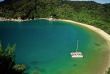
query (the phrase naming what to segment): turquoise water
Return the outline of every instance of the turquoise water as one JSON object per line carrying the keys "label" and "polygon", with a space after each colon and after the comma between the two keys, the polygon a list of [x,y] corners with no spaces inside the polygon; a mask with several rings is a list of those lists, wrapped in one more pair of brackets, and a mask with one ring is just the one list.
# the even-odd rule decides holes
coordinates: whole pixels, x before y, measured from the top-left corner
{"label": "turquoise water", "polygon": [[[29,73],[30,74],[39,72],[41,74],[97,74],[101,69],[104,64],[105,58],[107,56],[108,50],[106,41],[101,37],[92,31],[74,24],[69,23],[65,22],[57,21],[36,20],[31,20],[33,21],[21,22],[23,23],[11,22],[0,22],[0,40],[1,40],[4,47],[5,48],[9,42],[12,46],[15,42],[17,46],[16,47],[15,53],[16,57],[16,64],[26,64],[27,66],[26,74],[27,73]],[[71,52],[76,50],[76,44],[78,39],[79,41],[79,51],[83,52],[84,58],[79,59],[75,58],[71,58],[70,52],[71,54]]]}

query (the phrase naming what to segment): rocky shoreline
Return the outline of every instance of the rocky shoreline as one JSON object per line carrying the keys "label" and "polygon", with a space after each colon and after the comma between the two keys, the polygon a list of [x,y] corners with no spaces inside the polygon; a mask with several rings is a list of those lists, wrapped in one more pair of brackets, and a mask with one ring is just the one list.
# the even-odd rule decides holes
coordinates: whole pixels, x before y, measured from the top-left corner
{"label": "rocky shoreline", "polygon": [[0,17],[0,21],[8,21],[19,22],[28,21],[33,19],[26,19],[24,20],[20,18],[15,19],[11,18],[9,19],[2,17]]}
{"label": "rocky shoreline", "polygon": [[53,18],[55,19],[51,18],[38,18],[30,19],[26,19],[24,20],[19,17],[20,18],[15,19],[11,18],[9,19],[2,17],[0,17],[0,21],[7,21],[18,22],[22,22],[32,20],[42,20],[42,19],[50,21],[55,21],[57,19]]}

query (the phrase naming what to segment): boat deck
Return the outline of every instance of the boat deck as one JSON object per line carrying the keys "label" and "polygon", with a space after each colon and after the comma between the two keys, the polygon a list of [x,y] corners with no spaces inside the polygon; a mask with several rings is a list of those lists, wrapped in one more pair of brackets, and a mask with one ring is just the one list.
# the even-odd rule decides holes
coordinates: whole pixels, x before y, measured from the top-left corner
{"label": "boat deck", "polygon": [[83,58],[83,56],[81,52],[72,52],[70,53],[72,57],[73,58]]}

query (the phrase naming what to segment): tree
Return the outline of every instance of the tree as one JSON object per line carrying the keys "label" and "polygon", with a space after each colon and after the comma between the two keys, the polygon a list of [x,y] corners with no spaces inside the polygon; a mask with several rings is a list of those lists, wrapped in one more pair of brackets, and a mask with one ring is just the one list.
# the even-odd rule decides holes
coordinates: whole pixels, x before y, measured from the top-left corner
{"label": "tree", "polygon": [[11,48],[9,44],[8,45],[6,49],[4,50],[6,51],[3,51],[1,41],[0,43],[0,74],[8,74],[9,73],[14,74],[12,73],[17,74],[22,74],[23,71],[25,71],[26,67],[25,65],[16,65],[15,62],[15,55],[13,53],[16,47],[16,44],[14,44]]}

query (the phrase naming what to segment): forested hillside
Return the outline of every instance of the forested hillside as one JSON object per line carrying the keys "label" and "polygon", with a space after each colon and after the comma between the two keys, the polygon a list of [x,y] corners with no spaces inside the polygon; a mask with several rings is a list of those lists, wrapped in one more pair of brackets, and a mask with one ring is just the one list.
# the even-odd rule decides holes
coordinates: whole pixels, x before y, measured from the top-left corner
{"label": "forested hillside", "polygon": [[110,4],[100,4],[93,1],[77,1],[61,0],[6,0],[0,3],[0,17],[11,18],[12,18],[30,19],[31,17],[31,19],[38,18],[46,18],[51,16],[51,14],[54,18],[61,19],[67,19],[88,24],[98,27],[104,30],[108,33],[110,34]]}

